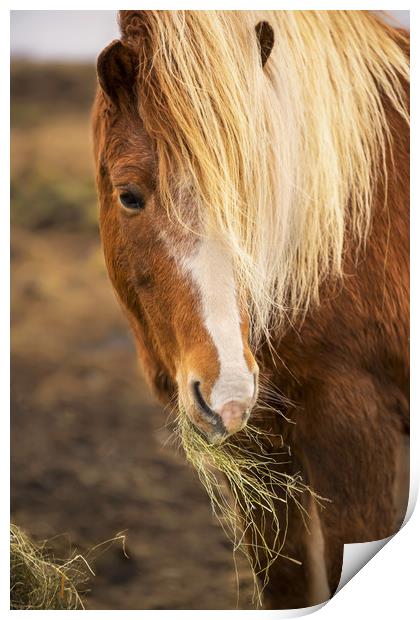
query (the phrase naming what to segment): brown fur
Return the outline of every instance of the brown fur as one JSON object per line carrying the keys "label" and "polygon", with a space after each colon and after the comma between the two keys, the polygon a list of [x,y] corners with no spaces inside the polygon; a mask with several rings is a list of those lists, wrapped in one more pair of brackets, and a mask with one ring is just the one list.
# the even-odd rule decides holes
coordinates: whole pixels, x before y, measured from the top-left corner
{"label": "brown fur", "polygon": [[[398,510],[393,501],[393,487],[399,455],[399,437],[409,431],[408,393],[409,389],[409,139],[406,124],[389,108],[394,134],[393,152],[397,168],[390,168],[388,183],[388,203],[384,205],[384,187],[377,186],[372,229],[364,255],[356,264],[349,250],[343,283],[325,288],[320,307],[310,312],[299,331],[292,330],[275,347],[281,362],[266,351],[261,366],[270,370],[273,381],[297,407],[289,406],[283,412],[297,424],[291,426],[275,417],[268,423],[273,434],[280,433],[298,458],[316,491],[332,500],[321,516],[330,589],[333,593],[340,580],[343,544],[376,540],[393,534],[399,526],[396,517]],[[270,604],[277,606],[300,606],[304,600],[303,593],[290,590],[279,567],[278,581],[275,576],[269,589]],[[291,566],[288,571],[296,574],[289,579],[300,579],[302,569]],[[291,528],[301,530],[297,521],[289,520]],[[291,541],[301,534],[288,532]]]}
{"label": "brown fur", "polygon": [[[318,493],[332,501],[319,515],[322,542],[317,548],[325,548],[326,572],[331,593],[335,591],[341,575],[343,544],[376,540],[394,533],[398,525],[393,497],[400,437],[409,430],[408,399],[409,371],[408,347],[409,329],[409,138],[406,124],[388,102],[384,101],[392,127],[394,168],[389,157],[387,194],[382,182],[376,187],[372,227],[365,250],[356,262],[350,238],[347,247],[344,281],[324,284],[319,307],[312,308],[299,328],[291,328],[275,345],[275,353],[264,347],[257,357],[260,369],[287,398],[273,403],[297,424],[290,424],[278,415],[254,411],[254,420],[275,436],[280,434],[291,447],[293,461],[289,466],[291,474],[300,469]],[[176,395],[176,367],[206,366],[210,384],[218,374],[217,356],[200,320],[197,299],[185,277],[178,272],[175,262],[163,248],[158,232],[168,226],[167,215],[156,196],[155,161],[152,143],[142,126],[133,97],[134,80],[128,89],[118,84],[118,96],[111,97],[98,88],[93,115],[97,178],[101,203],[100,226],[108,272],[135,334],[140,358],[150,383],[165,403]],[[271,566],[269,583],[265,592],[265,605],[274,608],[300,607],[319,602],[311,592],[311,539],[305,531],[300,514],[289,514],[289,531],[283,553],[302,561],[301,566],[280,558]],[[117,208],[114,186],[134,179],[149,192],[147,210],[136,220]],[[244,316],[243,335],[247,343],[247,324]]]}

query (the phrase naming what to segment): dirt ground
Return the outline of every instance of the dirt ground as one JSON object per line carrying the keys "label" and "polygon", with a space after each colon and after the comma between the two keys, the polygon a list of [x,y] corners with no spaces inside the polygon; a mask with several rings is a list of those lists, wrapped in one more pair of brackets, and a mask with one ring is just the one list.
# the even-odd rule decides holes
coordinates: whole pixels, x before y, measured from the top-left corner
{"label": "dirt ground", "polygon": [[97,235],[51,231],[30,232],[14,228],[12,244],[12,476],[11,484],[12,520],[36,539],[53,538],[52,546],[57,554],[67,555],[72,548],[85,554],[89,549],[122,531],[126,533],[127,559],[119,542],[102,548],[93,564],[96,575],[85,598],[87,609],[226,609],[251,607],[252,579],[246,561],[238,557],[241,588],[238,603],[235,572],[231,546],[210,511],[208,499],[194,472],[186,463],[181,450],[174,445],[169,415],[150,395],[138,369],[133,341],[108,282]]}

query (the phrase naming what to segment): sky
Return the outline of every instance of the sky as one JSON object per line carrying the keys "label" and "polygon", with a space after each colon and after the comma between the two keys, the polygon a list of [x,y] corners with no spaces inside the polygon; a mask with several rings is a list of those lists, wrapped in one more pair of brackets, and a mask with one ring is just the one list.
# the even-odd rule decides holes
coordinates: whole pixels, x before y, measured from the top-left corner
{"label": "sky", "polygon": [[[119,37],[117,22],[117,11],[77,11],[59,10],[55,11],[41,10],[28,11],[24,10],[13,10],[11,14],[11,55],[42,60],[83,60],[90,61],[95,59],[100,51],[112,40]],[[409,11],[389,11],[404,26],[409,27]]]}
{"label": "sky", "polygon": [[93,60],[106,45],[119,36],[117,21],[117,11],[74,11],[64,10],[50,11],[46,10],[20,11],[11,11],[11,56],[21,56],[44,60],[48,59],[71,60]]}

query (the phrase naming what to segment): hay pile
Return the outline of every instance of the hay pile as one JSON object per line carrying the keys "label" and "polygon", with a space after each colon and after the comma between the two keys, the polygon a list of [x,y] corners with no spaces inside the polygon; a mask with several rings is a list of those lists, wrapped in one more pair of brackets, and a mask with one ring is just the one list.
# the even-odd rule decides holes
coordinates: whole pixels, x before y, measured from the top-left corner
{"label": "hay pile", "polygon": [[79,592],[81,586],[87,582],[93,572],[85,559],[80,555],[76,555],[65,561],[55,559],[48,554],[45,543],[39,545],[35,543],[17,526],[11,524],[10,535],[11,575],[11,609],[80,609],[84,608]]}

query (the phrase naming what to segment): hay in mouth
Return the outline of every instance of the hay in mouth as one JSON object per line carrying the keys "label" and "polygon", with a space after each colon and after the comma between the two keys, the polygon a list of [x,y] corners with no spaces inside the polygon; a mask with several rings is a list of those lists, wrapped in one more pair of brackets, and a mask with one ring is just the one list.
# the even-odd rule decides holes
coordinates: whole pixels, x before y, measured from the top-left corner
{"label": "hay in mouth", "polygon": [[[301,563],[283,552],[287,534],[290,502],[295,502],[305,522],[309,515],[304,506],[304,495],[309,494],[322,508],[326,500],[314,492],[305,482],[300,473],[292,475],[283,472],[281,466],[290,463],[290,453],[287,447],[274,452],[266,448],[270,443],[270,434],[254,426],[248,426],[238,434],[219,445],[210,444],[202,435],[197,432],[186,415],[180,411],[177,420],[177,432],[187,459],[197,471],[199,478],[210,498],[212,509],[232,543],[234,552],[242,551],[250,563],[254,578],[254,601],[261,605],[261,595],[268,582],[270,566],[280,557],[287,561]],[[285,520],[281,523],[278,516],[278,502],[284,503]],[[226,482],[231,494],[226,494]]]}

